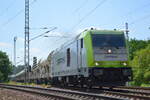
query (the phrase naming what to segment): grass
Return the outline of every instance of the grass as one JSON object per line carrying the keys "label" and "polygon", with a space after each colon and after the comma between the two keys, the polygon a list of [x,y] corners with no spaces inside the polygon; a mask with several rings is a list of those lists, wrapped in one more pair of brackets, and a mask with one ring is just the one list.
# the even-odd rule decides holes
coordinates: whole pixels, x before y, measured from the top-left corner
{"label": "grass", "polygon": [[10,82],[6,82],[6,84],[15,85],[27,85],[31,86],[40,87],[46,88],[50,87],[50,85],[42,84],[29,83],[21,83],[13,81],[8,81]]}
{"label": "grass", "polygon": [[150,84],[147,84],[143,83],[140,85],[136,85],[134,81],[130,82],[129,81],[129,86],[133,86],[144,87],[150,87]]}
{"label": "grass", "polygon": [[141,87],[150,87],[150,84],[142,84]]}
{"label": "grass", "polygon": [[[27,85],[31,86],[40,87],[46,88],[51,87],[50,85],[42,84],[28,83],[21,83],[13,81],[8,81],[10,82],[6,82],[6,84],[17,85]],[[150,84],[143,84],[139,87],[150,87]],[[133,81],[131,82],[129,82],[129,86],[136,86]]]}

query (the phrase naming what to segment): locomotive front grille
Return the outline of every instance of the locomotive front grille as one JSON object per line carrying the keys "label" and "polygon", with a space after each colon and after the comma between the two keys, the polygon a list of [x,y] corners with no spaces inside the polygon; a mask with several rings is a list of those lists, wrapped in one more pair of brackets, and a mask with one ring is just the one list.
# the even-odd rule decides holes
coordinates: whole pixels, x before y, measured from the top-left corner
{"label": "locomotive front grille", "polygon": [[130,76],[131,75],[130,73],[127,77],[125,74],[124,76],[124,70],[131,70],[127,68],[93,68],[91,72],[90,70],[90,74],[97,80],[99,80],[105,82],[114,82],[126,80],[128,76]]}

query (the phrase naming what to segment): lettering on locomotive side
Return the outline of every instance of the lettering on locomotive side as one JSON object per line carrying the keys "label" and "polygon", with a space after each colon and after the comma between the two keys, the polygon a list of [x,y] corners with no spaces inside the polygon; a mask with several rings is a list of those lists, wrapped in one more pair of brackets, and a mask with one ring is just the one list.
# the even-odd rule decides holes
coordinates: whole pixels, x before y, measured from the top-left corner
{"label": "lettering on locomotive side", "polygon": [[58,65],[65,62],[65,59],[64,58],[60,58],[58,59],[57,60],[57,65]]}

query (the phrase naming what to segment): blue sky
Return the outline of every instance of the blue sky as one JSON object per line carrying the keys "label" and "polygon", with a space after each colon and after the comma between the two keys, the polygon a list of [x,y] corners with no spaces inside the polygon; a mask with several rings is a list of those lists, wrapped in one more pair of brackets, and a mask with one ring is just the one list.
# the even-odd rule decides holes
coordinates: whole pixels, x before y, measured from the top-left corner
{"label": "blue sky", "polygon": [[[50,27],[57,27],[57,29],[48,34],[63,36],[67,36],[72,37],[79,33],[82,30],[86,28],[93,27],[103,29],[113,29],[124,30],[124,26],[125,22],[129,22],[130,35],[129,33],[130,38],[142,39],[146,39],[150,38],[150,29],[147,28],[150,27],[150,1],[148,0],[30,0],[30,3],[36,1],[30,5],[30,36],[31,38],[44,32],[48,30],[31,29],[33,28]],[[17,62],[23,60],[24,52],[24,0],[1,0],[0,7],[0,50],[7,52],[11,60],[13,59],[13,40],[14,36],[18,36],[17,43]],[[42,59],[46,58],[49,52],[54,49],[58,47],[68,39],[56,37],[50,38],[41,37],[31,42],[30,48],[31,55],[31,59],[34,55],[38,57],[38,59],[42,58]],[[91,12],[99,3],[100,5],[92,12]],[[85,19],[80,22],[78,22],[82,19]]]}

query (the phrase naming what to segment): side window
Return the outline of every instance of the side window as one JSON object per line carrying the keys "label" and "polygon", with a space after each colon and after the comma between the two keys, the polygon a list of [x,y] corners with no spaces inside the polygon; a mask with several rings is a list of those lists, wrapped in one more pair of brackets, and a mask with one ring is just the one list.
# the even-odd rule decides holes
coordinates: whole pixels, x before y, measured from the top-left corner
{"label": "side window", "polygon": [[81,40],[81,48],[83,48],[83,37]]}
{"label": "side window", "polygon": [[68,48],[67,51],[67,65],[69,68],[70,64],[70,48]]}

